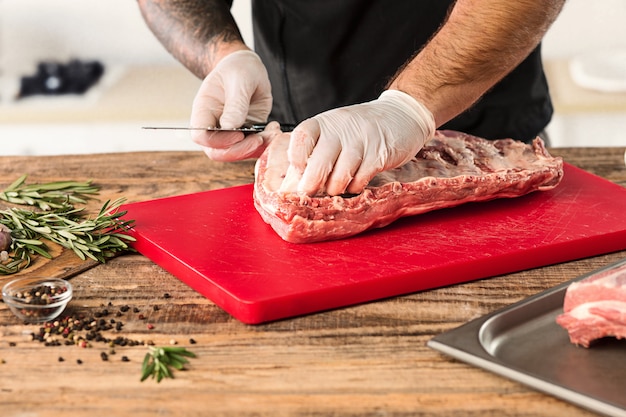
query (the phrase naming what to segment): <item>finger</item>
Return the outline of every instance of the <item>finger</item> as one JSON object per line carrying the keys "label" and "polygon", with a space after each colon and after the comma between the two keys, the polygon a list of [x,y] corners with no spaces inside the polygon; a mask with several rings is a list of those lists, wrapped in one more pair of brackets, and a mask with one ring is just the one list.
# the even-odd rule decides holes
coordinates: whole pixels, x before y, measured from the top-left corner
{"label": "finger", "polygon": [[252,134],[245,137],[244,139],[228,148],[221,148],[203,147],[204,152],[210,159],[225,162],[229,162],[258,157],[265,150],[263,138],[257,134]]}
{"label": "finger", "polygon": [[217,149],[226,149],[244,140],[244,133],[239,131],[219,131],[195,130],[191,132],[191,137],[194,142],[202,146]]}
{"label": "finger", "polygon": [[290,137],[290,141],[287,154],[290,164],[301,173],[303,172],[307,164],[308,159],[316,145],[320,136],[321,129],[319,123],[316,119],[311,118],[304,121],[297,126],[292,132]]}
{"label": "finger", "polygon": [[350,194],[358,194],[362,193],[371,180],[376,174],[375,172],[373,175],[355,175],[353,179],[349,183],[344,192]]}
{"label": "finger", "polygon": [[360,165],[354,174],[354,176],[345,189],[345,192],[352,194],[358,194],[362,193],[365,188],[369,183],[381,170],[378,166],[375,161],[369,161],[363,160]]}
{"label": "finger", "polygon": [[281,135],[289,135],[289,133],[283,133],[278,122],[274,121],[268,123],[262,132],[257,133],[263,140],[263,147],[266,148],[271,143],[273,139]]}
{"label": "finger", "polygon": [[276,121],[270,121],[265,127],[262,133],[266,133],[281,132],[282,134],[281,125]]}
{"label": "finger", "polygon": [[246,120],[247,123],[253,123],[253,124],[266,122],[271,110],[273,101],[271,94],[266,95],[260,98],[257,98],[258,94],[254,94],[251,100],[248,113]]}
{"label": "finger", "polygon": [[303,192],[310,196],[314,195],[321,191],[324,191],[324,187],[342,150],[342,146],[338,138],[329,136],[322,132],[307,162],[300,181],[298,185],[298,192]]}
{"label": "finger", "polygon": [[[197,128],[218,127],[218,118],[222,111],[223,106],[222,103],[209,93],[213,89],[210,74],[202,83],[193,101],[190,119],[190,127]],[[226,143],[241,140],[241,135],[233,135],[234,137],[221,137],[214,138],[215,132],[199,130],[193,130],[191,133],[191,139],[196,143],[202,146],[209,147],[224,147],[219,143]]]}
{"label": "finger", "polygon": [[290,193],[297,192],[298,184],[302,176],[301,172],[295,169],[295,166],[289,165],[286,172],[284,179],[283,179],[277,193]]}
{"label": "finger", "polygon": [[225,81],[224,88],[224,105],[222,114],[219,119],[220,127],[225,128],[239,128],[245,124],[249,109],[254,86],[248,85],[249,81],[241,77],[230,77]]}
{"label": "finger", "polygon": [[334,165],[326,183],[326,193],[332,196],[345,193],[349,185],[352,182],[356,172],[358,171],[363,159],[363,153],[362,149],[347,148],[343,148]]}
{"label": "finger", "polygon": [[211,75],[209,75],[202,83],[193,100],[190,119],[190,127],[217,127],[219,123],[219,117],[222,113],[223,109],[223,102],[216,96],[215,87],[212,82]]}

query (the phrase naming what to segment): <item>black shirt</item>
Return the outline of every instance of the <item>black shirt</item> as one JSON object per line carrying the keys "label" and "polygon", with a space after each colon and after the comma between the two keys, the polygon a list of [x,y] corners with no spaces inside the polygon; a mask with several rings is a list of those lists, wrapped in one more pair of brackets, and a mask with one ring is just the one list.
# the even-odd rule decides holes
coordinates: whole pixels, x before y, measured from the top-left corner
{"label": "black shirt", "polygon": [[[402,1],[372,0],[252,0],[255,49],[268,69],[274,102],[270,119],[294,124],[321,112],[337,107],[369,101],[378,97],[397,70],[404,63],[428,41],[444,21],[453,0],[406,0]],[[469,110],[444,125],[441,129],[453,129],[492,139],[507,137],[528,141],[542,131],[549,121],[553,112],[538,46],[531,55]]]}

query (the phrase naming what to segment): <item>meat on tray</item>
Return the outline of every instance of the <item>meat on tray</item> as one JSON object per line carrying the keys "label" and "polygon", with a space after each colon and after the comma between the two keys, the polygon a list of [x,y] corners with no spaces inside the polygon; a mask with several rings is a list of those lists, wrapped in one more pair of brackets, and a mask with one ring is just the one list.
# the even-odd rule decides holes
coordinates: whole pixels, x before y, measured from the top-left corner
{"label": "meat on tray", "polygon": [[455,131],[437,131],[434,138],[409,162],[401,167],[379,173],[360,195],[340,196],[318,195],[311,197],[296,193],[277,193],[288,167],[287,153],[289,134],[277,135],[257,162],[255,172],[254,199],[255,207],[265,221],[286,241],[296,243],[308,243],[349,237],[369,229],[383,227],[400,218],[467,203],[507,197],[518,197],[537,190],[548,190],[558,185],[563,175],[562,159],[549,155],[541,138],[536,138],[531,145],[510,139],[491,141]]}
{"label": "meat on tray", "polygon": [[615,267],[573,283],[567,288],[563,307],[564,313],[557,317],[556,322],[567,330],[571,343],[588,348],[593,341],[606,337],[626,338],[626,262]]}

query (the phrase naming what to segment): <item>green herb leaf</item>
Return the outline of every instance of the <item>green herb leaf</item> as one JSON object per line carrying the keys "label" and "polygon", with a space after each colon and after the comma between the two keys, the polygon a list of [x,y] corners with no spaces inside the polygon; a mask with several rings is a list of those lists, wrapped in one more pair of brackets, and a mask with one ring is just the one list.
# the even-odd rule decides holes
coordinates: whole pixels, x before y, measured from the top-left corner
{"label": "green herb leaf", "polygon": [[26,175],[22,175],[0,194],[0,199],[15,204],[24,204],[36,206],[41,210],[36,212],[15,207],[0,211],[0,223],[10,231],[11,244],[7,251],[10,255],[0,262],[0,275],[12,274],[29,267],[33,254],[51,258],[48,248],[44,242],[51,241],[71,250],[82,260],[89,258],[102,263],[119,253],[132,250],[128,243],[136,240],[127,233],[135,221],[121,219],[127,212],[117,210],[125,202],[123,198],[103,204],[95,218],[87,218],[84,213],[84,209],[74,207],[74,203],[83,203],[94,194],[98,194],[98,189],[89,182],[66,181],[31,185],[25,185]]}
{"label": "green herb leaf", "polygon": [[149,351],[144,358],[142,365],[141,382],[150,377],[154,379],[159,383],[163,378],[174,378],[172,368],[179,370],[185,370],[185,365],[189,363],[186,357],[195,357],[196,355],[183,347],[156,347],[150,346]]}
{"label": "green herb leaf", "polygon": [[45,211],[55,209],[72,208],[74,203],[79,203],[83,204],[94,195],[98,193],[99,189],[91,185],[91,181],[84,182],[68,181],[53,182],[47,183],[24,185],[28,175],[23,175],[7,187],[4,191],[0,192],[0,199],[15,204],[36,206]]}

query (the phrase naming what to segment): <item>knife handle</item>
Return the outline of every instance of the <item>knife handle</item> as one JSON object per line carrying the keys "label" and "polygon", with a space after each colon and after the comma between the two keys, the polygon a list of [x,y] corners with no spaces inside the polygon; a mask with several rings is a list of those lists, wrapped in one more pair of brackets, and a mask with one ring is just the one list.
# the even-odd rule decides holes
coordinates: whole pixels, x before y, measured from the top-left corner
{"label": "knife handle", "polygon": [[[248,126],[244,126],[244,127],[256,130],[260,132],[264,130],[268,123],[261,123],[259,124],[253,124]],[[294,130],[297,125],[295,124],[280,124],[281,131],[286,132],[290,132]]]}

